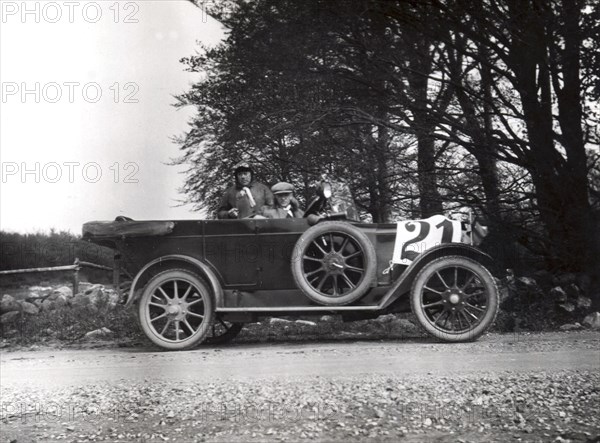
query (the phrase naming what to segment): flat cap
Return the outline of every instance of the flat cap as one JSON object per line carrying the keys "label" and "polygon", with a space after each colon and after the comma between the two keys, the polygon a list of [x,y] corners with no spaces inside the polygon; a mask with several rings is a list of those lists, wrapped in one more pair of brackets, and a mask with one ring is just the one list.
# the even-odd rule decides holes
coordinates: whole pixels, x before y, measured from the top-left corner
{"label": "flat cap", "polygon": [[294,189],[292,184],[285,182],[279,182],[271,187],[271,190],[275,195],[279,194],[292,193]]}

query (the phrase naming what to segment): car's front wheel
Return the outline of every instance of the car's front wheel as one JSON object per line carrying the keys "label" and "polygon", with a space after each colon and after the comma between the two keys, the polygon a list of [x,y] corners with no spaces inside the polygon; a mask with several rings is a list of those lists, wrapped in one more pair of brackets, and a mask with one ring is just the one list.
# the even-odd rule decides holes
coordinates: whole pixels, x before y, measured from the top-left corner
{"label": "car's front wheel", "polygon": [[153,343],[167,350],[180,350],[192,348],[198,344],[207,336],[214,319],[214,304],[211,291],[200,277],[190,271],[181,269],[173,269],[159,273],[149,280],[144,289],[138,305],[139,320],[143,331]]}
{"label": "car's front wheel", "polygon": [[430,334],[445,341],[458,342],[474,340],[486,331],[494,321],[499,307],[498,291],[492,275],[484,266],[477,262],[468,258],[459,256],[447,256],[435,260],[424,266],[413,282],[411,293],[411,307],[420,325]]}

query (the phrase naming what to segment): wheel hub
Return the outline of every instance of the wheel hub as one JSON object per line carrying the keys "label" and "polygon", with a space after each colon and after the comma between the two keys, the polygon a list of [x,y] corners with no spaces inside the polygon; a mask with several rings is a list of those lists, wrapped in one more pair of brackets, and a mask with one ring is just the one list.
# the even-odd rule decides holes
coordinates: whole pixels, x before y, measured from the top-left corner
{"label": "wheel hub", "polygon": [[181,312],[179,306],[174,305],[170,305],[167,310],[168,314],[172,316],[175,316]]}
{"label": "wheel hub", "polygon": [[442,295],[443,300],[447,307],[453,310],[460,309],[464,305],[464,301],[466,294],[461,290],[456,288],[452,288],[445,291]]}
{"label": "wheel hub", "polygon": [[324,258],[324,266],[327,271],[333,274],[341,274],[345,268],[344,263],[344,259],[337,253],[329,253]]}
{"label": "wheel hub", "polygon": [[187,303],[175,300],[169,303],[166,310],[168,317],[174,320],[184,320],[187,316]]}

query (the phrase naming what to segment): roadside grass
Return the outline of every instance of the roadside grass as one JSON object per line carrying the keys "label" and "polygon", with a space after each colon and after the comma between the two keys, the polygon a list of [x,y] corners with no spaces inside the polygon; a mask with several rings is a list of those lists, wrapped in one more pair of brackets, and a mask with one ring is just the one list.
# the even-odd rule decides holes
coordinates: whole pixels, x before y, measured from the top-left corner
{"label": "roadside grass", "polygon": [[519,305],[517,309],[512,309],[508,310],[500,309],[495,322],[490,330],[494,332],[508,333],[524,331],[533,332],[557,331],[561,325],[576,322],[576,317],[565,311],[557,309],[553,301],[543,300],[539,300],[531,303]]}
{"label": "roadside grass", "polygon": [[[33,317],[24,314],[11,325],[1,325],[0,330],[0,340],[4,348],[37,345],[55,345],[63,347],[76,347],[92,343],[124,347],[153,346],[140,330],[134,309],[126,309],[121,304],[114,307],[106,305],[89,305],[85,306],[64,306],[54,310],[41,312]],[[419,326],[412,313],[403,313],[393,316],[385,316],[378,319],[345,322],[338,316],[311,316],[299,318],[261,318],[258,322],[246,324],[233,343],[269,343],[309,341],[382,340],[422,339],[429,337]],[[490,332],[505,333],[519,331],[543,331],[556,330],[556,326],[562,319],[549,318],[548,313],[541,307],[537,307],[526,316],[501,311]],[[87,332],[99,330],[105,327],[112,332],[106,335],[97,334],[93,337],[86,337]]]}
{"label": "roadside grass", "polygon": [[315,322],[314,326],[295,321],[271,323],[268,319],[255,323],[247,324],[235,339],[235,343],[258,343],[273,342],[326,340],[330,341],[341,340],[389,340],[419,338],[426,337],[425,333],[420,330],[411,314],[398,314],[395,319],[403,319],[411,322],[367,320],[344,322],[338,316],[330,317],[325,321],[309,317],[301,319]]}
{"label": "roadside grass", "polygon": [[[50,345],[76,347],[94,343],[109,346],[154,347],[140,330],[134,309],[125,309],[123,305],[112,307],[107,304],[81,306],[63,306],[50,311],[42,311],[36,315],[23,314],[12,324],[0,325],[0,347],[9,348],[36,345]],[[256,323],[246,324],[238,336],[234,339],[234,343],[268,343],[309,341],[384,340],[420,339],[429,337],[419,326],[412,313],[403,313],[393,316],[385,316],[378,319],[343,322],[340,316],[309,316],[298,318],[281,318],[277,320],[262,318]],[[490,328],[490,332],[509,333],[524,331],[538,332],[555,330],[570,319],[566,314],[555,310],[547,299],[537,300],[521,299],[518,305],[509,310],[500,310],[494,325]],[[7,290],[18,299],[25,299],[27,292],[24,287]],[[93,338],[85,335],[90,332],[103,329],[110,329],[110,334],[96,334]]]}
{"label": "roadside grass", "polygon": [[68,344],[76,343],[86,338],[86,333],[104,328],[108,328],[113,333],[105,336],[99,335],[93,339],[117,341],[128,341],[141,339],[142,335],[139,329],[133,312],[125,309],[121,306],[115,308],[105,305],[81,306],[66,306],[50,311],[43,311],[34,316],[21,315],[13,326],[4,325],[0,330],[0,339],[5,339],[9,345],[23,346],[37,344],[43,344],[56,341]]}
{"label": "roadside grass", "polygon": [[[34,316],[23,315],[10,327],[6,325],[0,329],[0,338],[6,347],[18,347],[49,344],[76,347],[91,341],[99,343],[114,344],[118,346],[153,346],[140,330],[134,310],[124,308],[121,304],[113,308],[106,306],[67,306],[51,311],[43,311]],[[338,316],[327,316],[324,321],[317,317],[303,317],[299,323],[292,319],[278,319],[262,318],[259,322],[246,324],[238,336],[233,341],[237,343],[258,343],[295,341],[342,340],[370,340],[403,339],[425,337],[424,333],[416,326],[411,314],[400,314],[394,318],[388,316],[385,321],[371,320],[344,322]],[[106,335],[98,334],[93,337],[86,337],[86,333],[102,329],[107,328],[112,332]],[[408,320],[399,323],[398,319]]]}
{"label": "roadside grass", "polygon": [[[49,311],[41,311],[36,315],[22,314],[14,323],[0,326],[0,347],[9,348],[37,345],[44,346],[76,347],[86,345],[91,343],[122,346],[154,346],[140,330],[135,308],[125,308],[122,304],[112,307],[105,303],[92,305],[78,306],[61,306]],[[425,337],[411,313],[404,313],[378,319],[344,322],[340,316],[305,316],[297,318],[275,317],[280,320],[271,320],[271,317],[261,318],[255,323],[246,324],[238,336],[234,339],[234,343],[259,343],[295,341],[342,340],[372,340],[403,339]],[[9,293],[17,299],[25,299],[28,293],[28,287],[24,285],[2,288],[3,293]],[[97,334],[93,337],[86,337],[86,333],[99,330],[106,328],[112,332],[108,334]],[[57,286],[69,285],[69,282],[62,280]],[[42,281],[43,285],[47,285],[48,281]]]}

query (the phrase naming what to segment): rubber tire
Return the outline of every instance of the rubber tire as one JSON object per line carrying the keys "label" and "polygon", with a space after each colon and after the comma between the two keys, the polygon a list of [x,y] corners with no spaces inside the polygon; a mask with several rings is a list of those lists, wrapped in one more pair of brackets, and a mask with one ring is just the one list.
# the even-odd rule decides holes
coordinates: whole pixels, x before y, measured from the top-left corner
{"label": "rubber tire", "polygon": [[[346,305],[359,299],[368,292],[376,276],[377,261],[375,249],[372,243],[364,233],[354,226],[346,222],[336,221],[328,221],[319,223],[305,231],[296,243],[294,250],[291,267],[294,280],[297,285],[308,298],[320,304],[330,306],[335,306]],[[362,250],[364,257],[365,271],[362,279],[355,289],[340,297],[332,297],[324,295],[312,287],[306,279],[304,274],[302,257],[304,256],[306,250],[316,238],[326,233],[336,233],[336,232],[345,234],[353,238]]]}
{"label": "rubber tire", "polygon": [[[241,331],[243,329],[244,323],[233,322],[229,330],[223,334],[216,336],[210,336],[210,329],[208,336],[204,339],[203,344],[210,345],[215,345],[224,344],[229,342],[235,338]],[[215,323],[218,323],[218,319],[215,319]]]}
{"label": "rubber tire", "polygon": [[[138,317],[141,328],[145,335],[156,345],[166,350],[181,350],[190,349],[196,346],[204,340],[208,333],[215,317],[215,304],[213,295],[203,279],[196,274],[188,270],[182,269],[170,269],[157,274],[148,281],[144,288],[138,303]],[[145,314],[147,303],[158,286],[172,279],[178,279],[187,281],[195,286],[201,294],[204,301],[204,317],[202,325],[195,334],[188,338],[175,343],[162,339],[150,324],[149,320]]]}
{"label": "rubber tire", "polygon": [[[499,309],[499,298],[497,286],[490,272],[483,265],[476,261],[466,257],[460,256],[447,256],[436,259],[425,265],[417,275],[412,285],[410,297],[412,312],[416,317],[420,326],[429,334],[437,338],[447,342],[463,342],[474,341],[484,333],[494,322]],[[422,288],[433,274],[444,267],[459,265],[470,270],[476,274],[489,292],[488,297],[489,302],[487,310],[479,324],[472,329],[460,334],[452,334],[441,331],[433,326],[423,311],[421,303],[421,294]]]}

